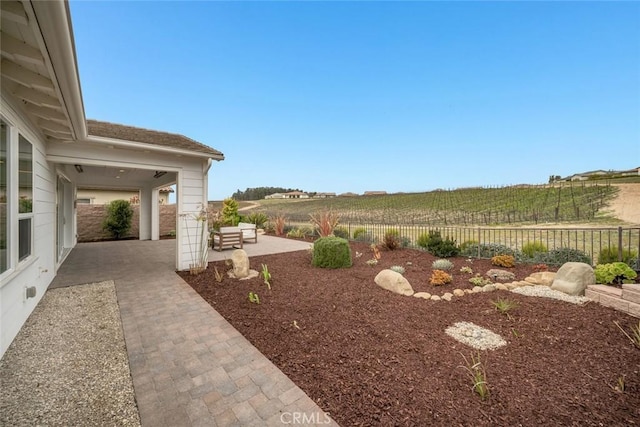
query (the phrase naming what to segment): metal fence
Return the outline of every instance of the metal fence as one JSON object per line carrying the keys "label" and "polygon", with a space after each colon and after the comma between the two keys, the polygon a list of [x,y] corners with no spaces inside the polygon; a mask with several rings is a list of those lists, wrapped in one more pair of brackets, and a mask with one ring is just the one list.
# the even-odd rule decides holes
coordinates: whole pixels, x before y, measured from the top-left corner
{"label": "metal fence", "polygon": [[[607,248],[616,248],[618,252],[618,259],[622,262],[624,250],[640,255],[640,227],[577,228],[527,228],[479,227],[449,226],[438,227],[414,225],[355,224],[351,223],[340,223],[339,226],[344,228],[350,239],[354,239],[354,234],[374,242],[378,242],[382,240],[386,232],[392,229],[397,231],[404,241],[411,247],[417,247],[418,237],[431,231],[439,231],[442,237],[454,240],[458,245],[468,242],[483,244],[500,244],[520,252],[525,244],[532,242],[539,242],[544,244],[548,250],[566,248],[579,250],[590,256],[595,265],[601,251]],[[309,226],[309,222],[296,222],[290,221],[289,227]]]}

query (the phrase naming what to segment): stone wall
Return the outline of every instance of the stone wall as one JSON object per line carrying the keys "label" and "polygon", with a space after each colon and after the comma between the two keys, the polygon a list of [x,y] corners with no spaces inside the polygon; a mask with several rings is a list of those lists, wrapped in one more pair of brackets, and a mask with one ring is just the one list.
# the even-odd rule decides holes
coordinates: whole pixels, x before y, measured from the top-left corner
{"label": "stone wall", "polygon": [[[79,242],[87,242],[111,239],[111,236],[102,229],[102,223],[107,214],[106,205],[77,204],[77,233]],[[160,225],[160,236],[166,236],[175,233],[176,225],[176,203],[169,205],[159,205]],[[132,220],[132,226],[125,238],[139,238],[139,205],[133,205],[134,214]]]}

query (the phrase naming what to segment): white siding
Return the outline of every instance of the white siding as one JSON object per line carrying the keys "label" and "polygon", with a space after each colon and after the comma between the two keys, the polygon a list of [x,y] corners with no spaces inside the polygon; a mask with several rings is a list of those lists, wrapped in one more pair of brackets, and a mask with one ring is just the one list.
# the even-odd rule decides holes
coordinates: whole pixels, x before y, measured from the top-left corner
{"label": "white siding", "polygon": [[[10,125],[17,127],[19,131],[33,146],[34,197],[33,208],[33,237],[34,241],[32,255],[24,261],[16,266],[15,270],[3,278],[0,284],[0,356],[1,357],[39,301],[53,279],[55,272],[55,186],[56,176],[52,166],[46,161],[44,153],[45,147],[41,138],[18,111],[14,109],[8,98],[3,93],[2,100],[2,113]],[[25,287],[36,286],[36,298],[25,299]]]}

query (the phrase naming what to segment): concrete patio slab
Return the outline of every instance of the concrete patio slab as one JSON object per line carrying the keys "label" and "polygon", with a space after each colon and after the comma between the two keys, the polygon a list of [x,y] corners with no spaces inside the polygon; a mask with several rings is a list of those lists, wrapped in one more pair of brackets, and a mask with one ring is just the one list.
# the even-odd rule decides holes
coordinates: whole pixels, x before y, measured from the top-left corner
{"label": "concrete patio slab", "polygon": [[[313,243],[262,234],[258,236],[257,243],[244,243],[243,248],[249,257],[267,255],[269,254],[307,250],[311,247]],[[215,250],[209,249],[209,262],[230,259],[234,249],[226,249],[220,252]]]}

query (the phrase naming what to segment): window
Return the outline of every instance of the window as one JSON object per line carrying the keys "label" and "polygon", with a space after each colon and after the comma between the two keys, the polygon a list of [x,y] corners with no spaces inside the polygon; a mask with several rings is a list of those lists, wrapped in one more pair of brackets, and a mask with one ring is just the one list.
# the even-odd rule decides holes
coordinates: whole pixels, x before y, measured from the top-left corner
{"label": "window", "polygon": [[18,129],[3,118],[0,121],[0,275],[10,274],[13,269],[22,261],[27,259],[33,254],[34,240],[34,212],[33,208],[34,192],[34,174],[33,145],[23,136],[19,134]]}
{"label": "window", "polygon": [[18,259],[21,261],[31,255],[32,249],[33,209],[33,149],[31,144],[21,135],[19,137],[19,154],[18,169],[19,181],[18,222],[19,237],[18,242]]}
{"label": "window", "polygon": [[92,204],[91,198],[79,198],[75,201],[77,201],[77,204]]}
{"label": "window", "polygon": [[0,274],[8,269],[9,259],[9,254],[8,250],[9,244],[8,240],[9,236],[8,230],[7,211],[8,204],[7,199],[8,189],[7,191],[8,181],[8,137],[7,126],[4,122],[0,122],[0,209]]}

